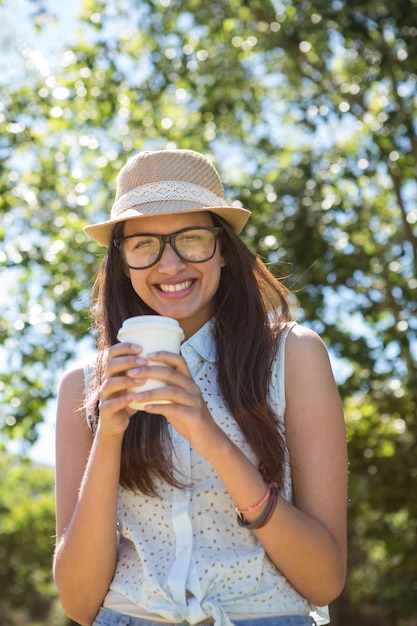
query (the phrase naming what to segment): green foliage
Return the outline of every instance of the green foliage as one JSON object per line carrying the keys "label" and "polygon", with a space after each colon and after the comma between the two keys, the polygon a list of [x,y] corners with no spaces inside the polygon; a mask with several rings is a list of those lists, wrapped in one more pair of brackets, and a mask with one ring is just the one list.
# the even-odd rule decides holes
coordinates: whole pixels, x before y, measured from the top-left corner
{"label": "green foliage", "polygon": [[63,625],[66,621],[62,613],[55,607],[57,594],[52,582],[51,566],[54,543],[55,524],[54,517],[54,476],[51,468],[40,467],[3,454],[0,457],[0,474],[2,478],[0,485],[0,557],[2,565],[0,572],[0,626],[12,626],[23,623],[32,625],[41,624],[54,626]]}
{"label": "green foliage", "polygon": [[[174,146],[204,151],[213,157],[224,179],[227,197],[248,207],[254,215],[243,237],[298,294],[301,321],[312,326],[325,338],[340,369],[339,379],[346,408],[351,470],[349,578],[341,609],[358,617],[362,606],[374,604],[393,623],[404,624],[417,614],[417,567],[411,555],[416,542],[417,505],[409,490],[417,475],[416,443],[417,277],[417,158],[416,111],[417,3],[413,0],[386,1],[256,0],[243,1],[147,0],[108,3],[96,0],[84,0],[78,22],[79,36],[47,63],[28,45],[20,47],[24,70],[19,80],[3,84],[0,117],[0,280],[6,297],[1,307],[0,340],[5,356],[0,385],[4,440],[14,437],[34,441],[48,401],[55,396],[57,374],[75,353],[75,342],[85,338],[80,352],[93,346],[88,313],[89,291],[103,252],[83,236],[82,227],[91,219],[105,218],[113,199],[115,175],[126,157],[136,150]],[[46,18],[37,23],[47,29]]]}

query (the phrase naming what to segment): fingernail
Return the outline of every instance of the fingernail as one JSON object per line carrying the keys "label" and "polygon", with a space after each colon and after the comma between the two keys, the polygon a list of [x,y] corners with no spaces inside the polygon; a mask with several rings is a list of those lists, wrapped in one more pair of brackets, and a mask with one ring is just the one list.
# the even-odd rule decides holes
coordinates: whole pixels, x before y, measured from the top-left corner
{"label": "fingernail", "polygon": [[[139,368],[133,368],[135,369],[131,369],[127,372],[130,377],[138,377],[142,375],[143,373],[141,369]],[[145,380],[145,377],[144,378]]]}

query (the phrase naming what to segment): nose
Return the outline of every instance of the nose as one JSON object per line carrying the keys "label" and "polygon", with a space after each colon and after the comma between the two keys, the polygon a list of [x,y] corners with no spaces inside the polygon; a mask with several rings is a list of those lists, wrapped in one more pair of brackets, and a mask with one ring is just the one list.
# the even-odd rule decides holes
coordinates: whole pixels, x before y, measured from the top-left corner
{"label": "nose", "polygon": [[178,256],[170,243],[165,243],[163,249],[162,254],[157,264],[158,271],[165,274],[170,275],[174,275],[181,271],[187,264]]}

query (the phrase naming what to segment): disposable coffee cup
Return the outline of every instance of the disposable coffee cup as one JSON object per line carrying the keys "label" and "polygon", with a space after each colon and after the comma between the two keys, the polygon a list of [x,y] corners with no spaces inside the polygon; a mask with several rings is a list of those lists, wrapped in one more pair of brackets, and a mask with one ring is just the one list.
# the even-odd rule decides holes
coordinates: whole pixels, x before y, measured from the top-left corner
{"label": "disposable coffee cup", "polygon": [[[142,347],[142,351],[141,356],[147,357],[148,354],[159,351],[166,351],[179,354],[181,342],[184,338],[184,334],[181,327],[177,321],[171,318],[154,315],[145,315],[126,319],[119,330],[117,337],[120,342],[125,342],[137,344]],[[163,382],[148,378],[144,384],[133,389],[134,391],[141,392],[165,386]],[[151,403],[149,400],[147,403],[135,401],[128,406],[136,410],[144,410],[145,405]],[[167,401],[152,401],[152,404],[165,404],[170,403]],[[163,364],[149,361],[149,365],[161,365]]]}

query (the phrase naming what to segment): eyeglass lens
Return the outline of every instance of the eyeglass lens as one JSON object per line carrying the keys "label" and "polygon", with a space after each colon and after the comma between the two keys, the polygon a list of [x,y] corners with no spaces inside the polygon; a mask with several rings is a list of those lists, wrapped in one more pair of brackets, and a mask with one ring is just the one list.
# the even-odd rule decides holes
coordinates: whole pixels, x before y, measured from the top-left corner
{"label": "eyeglass lens", "polygon": [[145,234],[129,236],[121,240],[120,245],[125,262],[130,268],[143,269],[151,266],[157,262],[162,254],[164,243],[170,243],[177,254],[183,261],[196,263],[208,260],[214,255],[217,236],[220,230],[219,228],[197,228],[193,229],[186,229],[170,235],[151,235]]}

